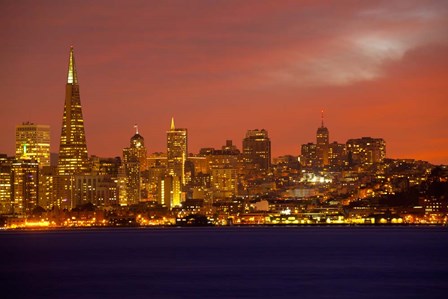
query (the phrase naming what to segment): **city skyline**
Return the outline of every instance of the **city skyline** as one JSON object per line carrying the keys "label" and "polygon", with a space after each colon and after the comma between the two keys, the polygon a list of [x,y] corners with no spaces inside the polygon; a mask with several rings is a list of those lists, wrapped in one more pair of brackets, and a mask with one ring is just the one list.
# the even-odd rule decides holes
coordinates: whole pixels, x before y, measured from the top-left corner
{"label": "city skyline", "polygon": [[[161,3],[131,2],[130,6],[116,2],[104,12],[101,0],[86,8],[83,3],[73,14],[68,3],[56,5],[27,3],[28,11],[23,10],[24,2],[16,4],[2,4],[4,14],[0,34],[7,44],[2,50],[2,68],[0,74],[3,84],[2,117],[0,153],[14,154],[14,126],[26,121],[51,126],[51,152],[58,152],[61,105],[67,49],[71,44],[75,47],[89,155],[105,157],[119,156],[133,134],[133,124],[137,122],[149,152],[165,152],[165,134],[170,117],[189,131],[189,151],[196,153],[203,147],[220,147],[226,139],[233,140],[239,149],[247,129],[267,129],[272,140],[272,157],[286,154],[299,155],[301,145],[315,140],[315,130],[320,124],[320,110],[325,109],[325,124],[330,132],[330,142],[369,136],[383,138],[387,143],[387,157],[421,159],[437,164],[448,164],[448,129],[445,122],[448,116],[445,100],[448,93],[446,52],[447,4],[433,0],[430,4],[400,2],[372,4],[345,2],[336,8],[320,3],[316,4],[284,2],[279,6],[269,2],[253,3],[218,2],[215,6],[200,1],[190,5],[180,2],[173,6]],[[112,20],[136,16],[128,25]],[[78,24],[72,20],[79,14],[87,21]],[[327,17],[328,25],[314,17]],[[37,38],[39,32],[46,32],[44,40]],[[151,14],[141,8],[151,8]],[[98,32],[87,32],[94,27]],[[67,14],[57,13],[67,9]]]}

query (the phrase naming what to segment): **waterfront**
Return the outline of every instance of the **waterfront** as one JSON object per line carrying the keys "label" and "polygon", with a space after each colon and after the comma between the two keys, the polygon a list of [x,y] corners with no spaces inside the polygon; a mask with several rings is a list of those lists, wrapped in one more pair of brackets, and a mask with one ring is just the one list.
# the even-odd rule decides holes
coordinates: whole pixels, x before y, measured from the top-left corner
{"label": "waterfront", "polygon": [[0,233],[0,252],[3,258],[0,274],[2,291],[6,298],[130,298],[200,298],[261,298],[356,298],[444,298],[447,291],[448,267],[448,230],[444,227],[323,227],[316,227],[152,228],[89,229],[42,231],[5,231]]}

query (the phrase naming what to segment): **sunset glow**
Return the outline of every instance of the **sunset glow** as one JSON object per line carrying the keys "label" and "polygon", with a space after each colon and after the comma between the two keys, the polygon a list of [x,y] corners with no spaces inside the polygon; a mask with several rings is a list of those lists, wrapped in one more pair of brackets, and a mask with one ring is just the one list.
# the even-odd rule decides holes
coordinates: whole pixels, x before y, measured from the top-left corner
{"label": "sunset glow", "polygon": [[230,138],[240,148],[247,129],[267,129],[272,142],[272,155],[300,155],[300,144],[314,142],[316,130],[321,124],[320,110],[325,110],[325,124],[330,134],[330,142],[337,141],[344,143],[349,139],[367,136],[382,138],[387,142],[387,157],[420,159],[439,164],[448,164],[448,3],[444,1],[338,1],[337,5],[322,1],[98,1],[91,2],[40,1],[10,1],[0,3],[0,36],[2,41],[0,77],[2,96],[0,114],[0,153],[14,154],[15,125],[28,121],[51,126],[51,150],[58,153],[65,84],[67,80],[67,52],[72,44],[76,50],[76,65],[84,116],[88,154],[104,157],[119,156],[133,134],[136,122],[150,152],[166,152],[166,133],[173,115],[179,127],[188,129],[188,150],[196,154],[201,147],[220,147]]}

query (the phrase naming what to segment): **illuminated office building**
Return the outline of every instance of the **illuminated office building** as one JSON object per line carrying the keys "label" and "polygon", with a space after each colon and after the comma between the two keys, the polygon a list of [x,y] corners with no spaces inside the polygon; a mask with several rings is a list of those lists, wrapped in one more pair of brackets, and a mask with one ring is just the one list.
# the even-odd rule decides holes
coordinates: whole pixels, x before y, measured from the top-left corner
{"label": "illuminated office building", "polygon": [[11,179],[11,175],[12,159],[8,157],[4,154],[0,154],[0,214],[6,214],[11,212],[12,195],[11,190],[12,185]]}
{"label": "illuminated office building", "polygon": [[318,161],[317,165],[321,166],[325,166],[329,164],[329,130],[324,125],[323,111],[322,110],[321,119],[321,126],[317,129],[316,136],[316,153]]}
{"label": "illuminated office building", "polygon": [[39,206],[45,209],[50,209],[53,207],[58,206],[57,198],[56,196],[57,192],[55,189],[55,178],[57,175],[57,167],[53,166],[44,166],[39,171],[39,187],[38,191],[39,197]]}
{"label": "illuminated office building", "polygon": [[167,175],[159,180],[159,203],[164,206],[170,209],[181,206],[182,203],[185,199],[182,192],[182,188],[180,180],[178,176]]}
{"label": "illuminated office building", "polygon": [[122,176],[124,176],[124,184],[125,192],[120,192],[120,203],[125,204],[137,204],[141,198],[141,172],[147,170],[147,151],[144,145],[144,138],[138,133],[138,129],[136,126],[136,133],[130,140],[130,147],[123,149],[123,165]]}
{"label": "illuminated office building", "polygon": [[187,183],[185,172],[185,168],[188,155],[188,140],[187,129],[175,127],[174,119],[172,117],[170,129],[167,133],[167,175],[163,178],[161,178],[159,185],[159,201],[164,205],[171,208],[181,205],[185,198],[183,191],[183,188]]}
{"label": "illuminated office building", "polygon": [[316,136],[316,144],[312,143],[302,144],[301,149],[300,162],[303,167],[310,168],[323,168],[328,166],[333,167],[340,167],[345,165],[346,157],[345,144],[340,144],[336,142],[330,143],[329,140],[329,131],[327,127],[325,127],[324,122],[323,112],[322,110],[321,119],[321,126],[317,129]]}
{"label": "illuminated office building", "polygon": [[301,149],[300,162],[303,167],[310,168],[317,167],[318,162],[317,155],[317,148],[316,144],[312,143],[308,143],[306,144],[302,144]]}
{"label": "illuminated office building", "polygon": [[53,177],[54,188],[56,195],[56,202],[60,208],[74,208],[75,204],[74,195],[75,191],[75,176],[86,175],[90,173],[90,163],[88,157],[81,104],[79,87],[73,47],[70,48],[67,82],[62,125],[58,163],[58,176]]}
{"label": "illuminated office building", "polygon": [[167,165],[166,153],[162,153],[158,152],[159,153],[154,153],[148,156],[148,170],[147,177],[148,183],[145,185],[148,191],[148,195],[149,199],[153,200],[157,200],[159,192],[159,187],[161,178],[163,178],[166,174],[167,170],[166,163]]}
{"label": "illuminated office building", "polygon": [[89,173],[89,163],[86,142],[83,117],[82,112],[79,87],[75,62],[73,47],[71,47],[69,56],[68,77],[66,85],[66,92],[63,117],[58,164],[58,171],[59,175],[77,175]]}
{"label": "illuminated office building", "polygon": [[213,148],[204,148],[200,150],[200,155],[205,159],[207,167],[203,173],[210,173],[210,184],[205,184],[201,187],[206,187],[210,185],[210,194],[213,199],[223,199],[232,197],[238,194],[238,159],[240,155],[240,151],[233,144],[231,140],[227,140],[226,145],[222,146],[221,150],[216,150]]}
{"label": "illuminated office building", "polygon": [[29,215],[38,204],[38,186],[39,166],[36,160],[24,158],[23,159],[19,159],[12,163],[12,172],[11,170],[12,177],[11,181],[12,185],[12,211],[15,213],[19,213],[25,215]]}
{"label": "illuminated office building", "polygon": [[137,125],[135,125],[136,132],[130,140],[130,147],[123,150],[124,162],[129,161],[135,161],[139,163],[139,167],[140,171],[144,171],[148,169],[147,153],[147,149],[145,146],[145,142],[143,137],[139,134]]}
{"label": "illuminated office building", "polygon": [[349,164],[354,165],[368,166],[372,164],[382,162],[385,157],[386,153],[386,145],[385,141],[381,138],[362,137],[357,139],[349,139],[346,144],[346,148],[348,157]]}
{"label": "illuminated office building", "polygon": [[74,202],[78,205],[82,205],[87,203],[91,203],[97,206],[110,206],[118,203],[118,194],[116,184],[109,176],[105,175],[82,175],[80,176],[75,176],[74,184],[75,188],[74,197]]}
{"label": "illuminated office building", "polygon": [[25,122],[20,125],[16,125],[16,159],[20,159],[21,157],[25,155],[30,158],[35,160],[39,163],[39,167],[50,166],[50,126],[46,125],[37,125],[29,122]]}
{"label": "illuminated office building", "polygon": [[237,169],[229,166],[223,165],[217,165],[211,169],[211,177],[210,175],[211,183],[211,191],[214,199],[219,199],[230,198],[237,195],[238,189],[238,182]]}
{"label": "illuminated office building", "polygon": [[175,128],[174,119],[172,117],[170,129],[167,133],[167,169],[169,175],[178,177],[183,186],[186,184],[185,173],[185,163],[187,159],[188,155],[188,148],[187,129],[181,128]]}
{"label": "illuminated office building", "polygon": [[247,130],[246,136],[243,140],[243,155],[245,163],[248,167],[253,167],[259,170],[269,170],[271,163],[271,143],[267,131],[263,129],[261,130],[255,129],[257,130]]}

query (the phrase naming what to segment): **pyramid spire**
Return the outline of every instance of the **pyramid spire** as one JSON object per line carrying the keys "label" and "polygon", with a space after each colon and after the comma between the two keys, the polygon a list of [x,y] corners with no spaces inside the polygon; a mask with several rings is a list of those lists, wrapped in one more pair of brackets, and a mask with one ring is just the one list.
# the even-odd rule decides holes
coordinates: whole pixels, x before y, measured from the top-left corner
{"label": "pyramid spire", "polygon": [[90,165],[89,162],[85,134],[84,123],[82,111],[80,95],[76,72],[74,57],[73,47],[70,47],[69,65],[68,74],[68,80],[66,86],[64,109],[63,116],[58,163],[58,171],[59,175],[75,175],[88,173]]}
{"label": "pyramid spire", "polygon": [[74,50],[72,45],[70,48],[69,64],[68,69],[68,78],[67,83],[72,84],[78,84],[77,77],[75,62],[74,55]]}
{"label": "pyramid spire", "polygon": [[171,130],[175,130],[174,116],[173,118],[172,116],[171,123],[171,127],[170,128]]}
{"label": "pyramid spire", "polygon": [[138,124],[135,124],[134,126],[135,130],[135,134],[139,134],[138,128]]}

